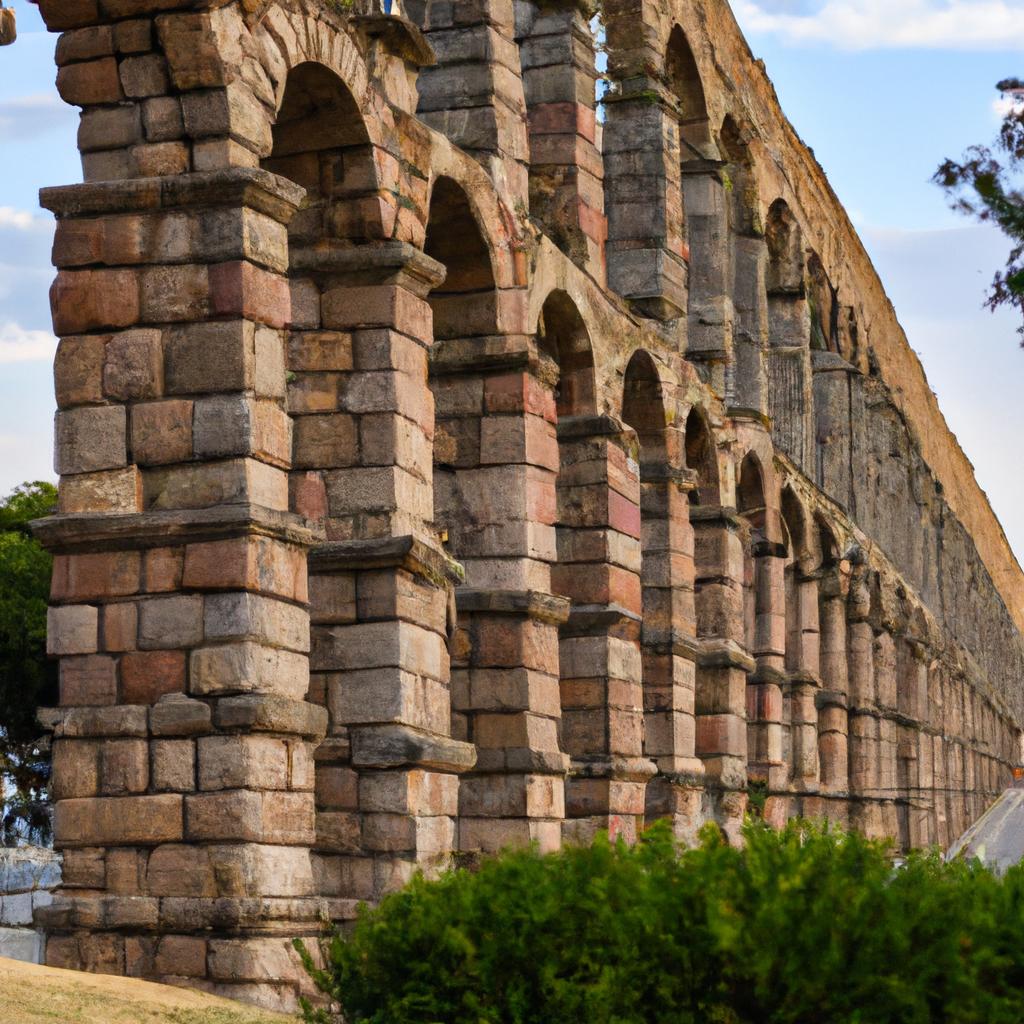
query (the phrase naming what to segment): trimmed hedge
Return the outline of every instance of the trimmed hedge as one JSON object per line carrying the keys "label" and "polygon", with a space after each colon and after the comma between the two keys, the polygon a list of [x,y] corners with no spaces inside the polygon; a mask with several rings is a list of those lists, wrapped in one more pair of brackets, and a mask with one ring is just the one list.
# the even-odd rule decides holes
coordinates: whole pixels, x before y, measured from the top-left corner
{"label": "trimmed hedge", "polygon": [[364,909],[352,933],[325,942],[326,970],[317,970],[298,943],[316,985],[345,1017],[306,1006],[305,1021],[361,1024],[897,1024],[939,1023],[1018,1024],[1024,1020],[1024,870],[1014,869],[1002,880],[976,865],[944,865],[937,855],[914,855],[898,870],[886,845],[801,822],[778,832],[751,823],[743,850],[728,847],[715,828],[706,829],[698,849],[680,850],[665,827],[652,828],[634,848],[600,839],[588,848],[571,848],[547,857],[530,850],[513,852],[431,882],[420,878],[373,909]]}

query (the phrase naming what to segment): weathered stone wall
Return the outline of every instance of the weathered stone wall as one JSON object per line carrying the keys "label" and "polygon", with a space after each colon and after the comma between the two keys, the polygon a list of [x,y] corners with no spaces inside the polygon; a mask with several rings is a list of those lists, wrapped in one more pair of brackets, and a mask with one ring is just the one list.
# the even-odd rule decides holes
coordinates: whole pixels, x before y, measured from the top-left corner
{"label": "weathered stone wall", "polygon": [[[627,837],[666,816],[684,841],[713,819],[734,839],[750,806],[777,823],[794,814],[827,817],[908,846],[947,843],[1005,787],[1021,755],[1022,579],[998,525],[943,420],[860,243],[813,158],[796,137],[723,1],[605,0],[602,30],[579,2],[406,0],[405,19],[319,0],[40,0],[57,45],[60,94],[80,108],[84,184],[43,190],[56,218],[54,307],[60,512],[38,529],[56,555],[49,644],[61,663],[61,707],[53,711],[55,830],[65,869],[58,900],[43,912],[49,963],[188,983],[275,1006],[294,1006],[300,975],[285,938],[312,935],[425,870],[532,839],[548,850],[606,829]],[[594,31],[606,33],[611,87],[597,114]]]}
{"label": "weathered stone wall", "polygon": [[25,847],[0,849],[0,957],[36,963],[42,962],[45,946],[45,935],[34,926],[34,911],[51,904],[53,890],[59,886],[61,878],[59,855],[48,849]]}

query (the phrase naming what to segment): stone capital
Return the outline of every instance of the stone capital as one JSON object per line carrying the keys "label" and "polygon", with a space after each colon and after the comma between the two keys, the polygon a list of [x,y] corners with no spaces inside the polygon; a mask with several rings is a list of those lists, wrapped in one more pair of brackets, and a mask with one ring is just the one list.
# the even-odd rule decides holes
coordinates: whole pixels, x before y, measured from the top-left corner
{"label": "stone capital", "polygon": [[37,520],[32,524],[34,535],[47,550],[59,554],[82,552],[120,551],[185,545],[245,536],[261,536],[302,547],[312,547],[322,536],[322,530],[313,523],[294,514],[252,504],[235,504],[195,510],[175,510],[120,514],[61,514]]}
{"label": "stone capital", "polygon": [[409,243],[393,240],[355,247],[337,242],[328,241],[314,248],[293,249],[291,255],[292,270],[329,279],[332,284],[348,286],[389,285],[404,288],[422,299],[445,281],[446,271],[443,265]]}
{"label": "stone capital", "polygon": [[566,598],[535,591],[520,591],[489,589],[458,589],[455,596],[459,612],[465,614],[483,614],[522,617],[557,625],[565,623],[570,617],[571,602]]}
{"label": "stone capital", "polygon": [[562,630],[562,637],[583,637],[613,635],[637,635],[642,625],[641,616],[617,604],[600,605],[576,605],[571,608],[567,621]]}
{"label": "stone capital", "polygon": [[401,568],[438,585],[461,582],[465,575],[462,567],[442,550],[415,536],[407,535],[398,537],[364,539],[320,544],[311,551],[309,562],[310,572],[321,575],[386,568]]}
{"label": "stone capital", "polygon": [[40,205],[54,214],[58,219],[113,214],[157,212],[195,208],[243,207],[255,210],[284,224],[289,222],[305,197],[305,189],[293,182],[263,169],[239,167],[213,171],[154,178],[141,178],[44,188],[40,192]]}
{"label": "stone capital", "polygon": [[757,662],[733,640],[710,639],[699,642],[698,666],[702,668],[732,668],[739,669],[749,674],[757,668]]}
{"label": "stone capital", "polygon": [[431,375],[444,376],[466,373],[478,374],[482,372],[504,373],[518,369],[528,369],[536,366],[538,362],[538,347],[535,338],[528,335],[507,334],[454,339],[437,339],[429,352]]}

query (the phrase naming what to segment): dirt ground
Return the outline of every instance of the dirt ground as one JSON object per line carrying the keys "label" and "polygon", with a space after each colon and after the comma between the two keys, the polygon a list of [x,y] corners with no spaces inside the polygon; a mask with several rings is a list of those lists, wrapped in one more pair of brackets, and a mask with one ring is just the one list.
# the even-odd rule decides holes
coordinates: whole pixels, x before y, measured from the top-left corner
{"label": "dirt ground", "polygon": [[38,966],[0,958],[0,1023],[5,1024],[283,1024],[296,1022],[295,1017],[258,1010],[196,992],[117,977],[86,974]]}

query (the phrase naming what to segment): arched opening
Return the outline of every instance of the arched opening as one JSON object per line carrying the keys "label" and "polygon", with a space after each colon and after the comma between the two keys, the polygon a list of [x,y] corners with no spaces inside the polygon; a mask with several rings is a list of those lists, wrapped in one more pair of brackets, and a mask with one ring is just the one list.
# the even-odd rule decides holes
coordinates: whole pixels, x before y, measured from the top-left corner
{"label": "arched opening", "polygon": [[805,666],[804,633],[807,623],[800,607],[800,584],[807,566],[808,552],[808,535],[803,507],[791,488],[787,486],[782,493],[781,509],[786,551],[785,567],[786,649],[786,670],[791,673],[799,671]]}
{"label": "arched opening", "polygon": [[763,475],[760,460],[755,453],[749,452],[742,461],[736,491],[737,512],[747,524],[749,532],[744,545],[743,603],[744,645],[749,654],[756,657],[760,646],[758,642],[759,625],[762,629],[765,624],[758,619],[770,610],[766,605],[771,595],[764,592],[759,555],[766,538],[767,513]]}
{"label": "arched opening", "polygon": [[[353,368],[353,343],[344,309],[324,322],[323,297],[339,284],[330,254],[381,239],[384,235],[378,201],[377,174],[368,130],[353,95],[338,75],[322,64],[307,61],[290,70],[272,134],[272,153],[262,161],[263,168],[297,183],[306,190],[305,202],[289,223],[289,274],[292,284],[291,332],[287,338],[288,406],[292,421],[292,506],[308,518],[326,518],[328,531],[335,536],[359,529],[344,502],[330,501],[331,479],[359,465],[359,424],[343,407],[337,386],[340,376]],[[314,585],[314,620],[316,624],[318,586]],[[266,331],[259,336],[264,350],[270,342]]]}
{"label": "arched opening", "polygon": [[[359,420],[344,407],[338,383],[353,367],[353,341],[348,309],[338,308],[325,318],[323,298],[340,284],[333,258],[340,251],[384,238],[373,147],[365,121],[349,88],[335,72],[318,62],[304,62],[290,70],[272,132],[272,150],[261,166],[307,190],[302,206],[289,222],[289,271],[292,299],[290,333],[277,336],[268,330],[257,331],[258,361],[282,360],[287,368],[287,407],[291,420],[291,507],[308,518],[325,520],[329,535],[357,534],[361,517],[346,502],[336,500],[344,478],[359,467]],[[329,584],[313,569],[310,584],[314,632],[321,620],[331,617]],[[253,235],[258,243],[258,225],[254,225]]]}
{"label": "arched opening", "polygon": [[[685,33],[680,25],[675,25],[670,34],[666,52],[665,71],[668,84],[678,103],[679,122],[682,145],[691,147],[699,158],[704,156],[703,147],[710,143],[709,123],[705,93],[697,63]],[[683,162],[688,158],[684,153]]]}
{"label": "arched opening", "polygon": [[736,490],[737,496],[737,511],[748,522],[758,540],[764,540],[767,517],[763,471],[761,461],[755,452],[748,452],[742,461]]}
{"label": "arched opening", "polygon": [[766,222],[765,233],[769,251],[768,295],[793,295],[802,296],[804,292],[804,262],[802,232],[787,203],[779,198],[770,206]]}
{"label": "arched opening", "polygon": [[466,373],[460,360],[453,366],[438,357],[438,343],[496,333],[495,281],[490,253],[470,201],[463,188],[451,178],[441,177],[435,182],[430,200],[424,252],[443,267],[444,278],[427,296],[432,312],[434,341],[429,382],[435,405],[433,456],[434,521],[449,550],[458,560],[474,554],[466,536],[481,518],[488,520],[476,497],[475,483],[480,465],[489,458],[482,450],[482,410],[478,396],[482,384],[480,376]]}
{"label": "arched opening", "polygon": [[270,156],[261,163],[264,168],[300,184],[308,193],[304,204],[289,226],[291,248],[313,246],[330,240],[345,240],[354,244],[386,237],[379,204],[373,201],[379,187],[369,134],[354,97],[338,76],[322,64],[310,62],[299,65],[289,73],[283,100],[272,130],[273,148]]}
{"label": "arched opening", "polygon": [[607,69],[604,27],[596,5],[565,4],[554,7],[546,0],[520,0],[515,5],[515,27],[527,114],[530,165],[529,184],[530,215],[542,224],[546,235],[566,254],[602,282],[604,275],[604,244],[607,223],[604,217],[603,160],[599,124],[605,112],[596,108],[608,85],[602,76]]}
{"label": "arched opening", "polygon": [[540,342],[543,366],[486,362],[487,336],[498,335],[495,277],[485,234],[466,191],[456,181],[443,176],[433,186],[424,253],[442,266],[446,277],[427,297],[434,314],[435,333],[430,362],[430,387],[436,408],[433,454],[434,522],[447,551],[464,568],[464,582],[455,589],[450,631],[452,735],[475,744],[476,766],[460,778],[458,843],[465,853],[494,852],[507,845],[536,842],[549,851],[561,843],[566,759],[560,747],[559,627],[568,609],[553,580],[558,561],[556,484],[560,462],[554,389],[559,376],[558,355],[564,354],[571,389],[574,367],[593,362],[579,313],[557,298],[549,311],[551,337]]}
{"label": "arched opening", "polygon": [[[556,494],[557,558],[553,573],[553,588],[577,604],[588,603],[583,585],[581,562],[592,562],[601,558],[597,549],[587,551],[586,536],[595,534],[593,488],[605,486],[595,482],[605,476],[606,468],[594,463],[603,449],[600,442],[590,444],[598,425],[591,419],[596,413],[596,388],[594,356],[586,324],[571,297],[563,291],[555,290],[545,300],[537,323],[537,341],[541,377],[553,383],[557,435]],[[590,462],[595,481],[581,473],[581,462]]]}
{"label": "arched opening", "polygon": [[[932,810],[931,802],[925,799],[921,785],[920,724],[927,715],[929,665],[931,658],[928,643],[929,631],[926,616],[921,606],[910,609],[904,634],[897,642],[897,708],[901,721],[897,728],[896,795],[900,845],[902,849],[924,848],[929,842],[929,822]],[[981,780],[976,788],[983,793],[987,788],[987,780]]]}
{"label": "arched opening", "polygon": [[433,314],[435,340],[482,335],[494,332],[496,312],[495,282],[489,250],[467,195],[461,186],[449,177],[440,177],[435,184],[431,198],[424,252],[444,266],[447,273],[444,281],[431,292],[430,303]]}
{"label": "arched opening", "polygon": [[552,589],[571,600],[571,612],[561,631],[559,665],[563,747],[574,765],[566,784],[566,833],[573,841],[589,839],[599,828],[633,840],[643,823],[644,776],[621,770],[629,762],[639,765],[643,756],[643,687],[640,645],[643,595],[640,576],[641,488],[635,464],[629,465],[636,441],[618,418],[596,414],[593,355],[588,332],[578,309],[567,294],[556,290],[546,300],[538,323],[538,346],[543,362],[540,373],[557,384],[558,451],[557,500],[557,563],[552,570]]}
{"label": "arched opening", "polygon": [[763,229],[758,226],[758,194],[752,159],[746,133],[730,113],[723,120],[719,136],[719,151],[728,176],[729,190],[729,221],[731,230],[738,234],[763,236]]}
{"label": "arched opening", "polygon": [[739,840],[745,808],[744,784],[747,750],[745,714],[747,674],[753,664],[744,647],[744,593],[741,566],[743,527],[733,508],[721,505],[725,498],[720,483],[717,446],[704,411],[694,406],[687,417],[684,443],[691,488],[689,511],[694,543],[695,675],[695,754],[703,763],[707,793],[715,817],[731,839]]}
{"label": "arched opening", "polygon": [[538,323],[538,345],[541,352],[553,365],[557,376],[556,405],[559,419],[596,413],[596,387],[594,358],[588,330],[575,304],[569,295],[563,291],[556,290],[545,300]]}
{"label": "arched opening", "polygon": [[693,474],[695,487],[691,492],[691,503],[698,505],[716,505],[720,503],[719,473],[717,455],[705,414],[697,407],[693,407],[686,420],[684,440],[686,467]]}
{"label": "arched opening", "polygon": [[814,449],[813,478],[819,487],[843,505],[850,507],[856,483],[853,477],[854,458],[850,428],[851,418],[856,418],[859,399],[857,375],[851,361],[856,358],[857,332],[853,308],[843,306],[818,254],[812,251],[807,257],[806,282],[810,360],[813,376],[812,396]]}
{"label": "arched opening", "polygon": [[810,347],[812,351],[839,353],[839,321],[840,309],[836,291],[829,280],[818,254],[811,252],[807,262],[807,286],[808,308],[810,319]]}
{"label": "arched opening", "polygon": [[[307,517],[325,519],[328,542],[312,548],[309,563],[312,669],[308,699],[328,707],[328,736],[316,753],[316,835],[312,862],[318,893],[331,897],[378,899],[412,861],[428,870],[449,858],[455,826],[451,809],[433,820],[429,841],[418,828],[384,852],[343,823],[382,809],[365,791],[368,768],[353,762],[351,751],[399,725],[451,744],[450,675],[445,640],[450,575],[439,556],[417,563],[388,555],[373,557],[397,538],[414,536],[429,545],[433,517],[431,455],[435,411],[427,385],[430,314],[423,297],[433,264],[410,246],[392,240],[400,197],[378,186],[379,155],[352,93],[334,72],[317,63],[305,63],[289,73],[265,168],[303,185],[308,195],[290,225],[291,324],[287,334],[256,327],[256,365],[287,358],[287,401],[292,420],[292,507]],[[373,778],[401,789],[407,764],[390,776],[378,765]],[[258,222],[252,226],[254,244],[260,242]]]}
{"label": "arched opening", "polygon": [[817,541],[820,558],[820,567],[822,571],[830,571],[836,569],[841,559],[841,550],[834,532],[822,515],[818,513],[814,517],[815,528],[817,532]]}
{"label": "arched opening", "polygon": [[641,464],[646,463],[660,467],[664,465],[666,456],[666,445],[664,433],[666,425],[665,404],[661,382],[653,357],[643,350],[638,350],[630,359],[624,376],[623,407],[623,420],[636,431],[640,442]]}
{"label": "arched opening", "polygon": [[603,136],[604,196],[608,216],[607,267],[608,285],[629,301],[641,315],[672,322],[687,315],[689,247],[687,243],[687,220],[681,175],[682,164],[705,157],[702,148],[710,144],[705,98],[697,63],[681,28],[676,25],[666,42],[659,66],[652,66],[647,35],[637,30],[636,18],[618,15],[607,19],[608,68],[613,87],[605,102],[606,120]]}

